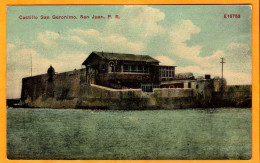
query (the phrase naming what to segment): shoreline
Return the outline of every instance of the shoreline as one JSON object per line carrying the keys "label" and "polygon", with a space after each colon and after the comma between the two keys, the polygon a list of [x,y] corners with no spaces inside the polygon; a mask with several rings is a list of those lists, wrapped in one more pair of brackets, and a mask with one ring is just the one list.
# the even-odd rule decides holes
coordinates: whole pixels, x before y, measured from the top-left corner
{"label": "shoreline", "polygon": [[91,111],[158,111],[163,110],[167,111],[182,110],[210,110],[227,109],[252,109],[252,107],[216,107],[198,108],[184,108],[166,109],[133,109],[129,110],[117,109],[94,109],[72,108],[47,108],[41,107],[43,108],[37,107],[13,107],[7,106],[7,109],[18,109],[35,110],[74,110]]}

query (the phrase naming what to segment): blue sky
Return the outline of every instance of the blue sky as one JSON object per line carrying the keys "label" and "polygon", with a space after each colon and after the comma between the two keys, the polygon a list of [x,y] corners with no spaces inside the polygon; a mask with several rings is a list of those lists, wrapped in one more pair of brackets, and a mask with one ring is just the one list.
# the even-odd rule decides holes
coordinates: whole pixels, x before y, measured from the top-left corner
{"label": "blue sky", "polygon": [[[251,26],[251,6],[247,5],[147,5],[136,6],[111,5],[107,6],[101,5],[69,5],[59,6],[56,5],[52,6],[7,6],[7,98],[20,97],[21,81],[23,77],[30,76],[30,57],[32,54],[33,60],[33,75],[46,73],[48,67],[52,64],[57,72],[62,72],[80,68],[82,63],[92,51],[102,51],[141,54],[149,55],[161,61],[161,64],[173,65],[177,66],[176,73],[187,72],[193,72],[195,76],[202,75],[209,73],[213,76],[221,76],[221,70],[220,57],[226,58],[226,63],[224,67],[224,75],[227,80],[228,84],[251,84],[251,39],[252,35]],[[106,17],[106,19],[80,19],[80,15],[98,15]],[[75,16],[79,19],[52,19],[52,15],[61,16]],[[223,14],[240,14],[240,18],[225,19]],[[38,20],[30,19],[19,19],[20,14],[22,16],[38,16]],[[120,19],[107,19],[107,15],[119,15]],[[40,19],[41,15],[50,16],[50,19],[46,20]]]}

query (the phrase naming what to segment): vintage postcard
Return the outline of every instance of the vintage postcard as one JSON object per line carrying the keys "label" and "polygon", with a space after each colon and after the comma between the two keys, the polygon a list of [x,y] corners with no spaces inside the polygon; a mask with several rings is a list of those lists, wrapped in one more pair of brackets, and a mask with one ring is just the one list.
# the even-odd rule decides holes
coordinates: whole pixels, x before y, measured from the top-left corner
{"label": "vintage postcard", "polygon": [[257,161],[260,155],[252,151],[259,151],[259,144],[254,144],[259,134],[255,130],[259,124],[255,124],[259,119],[258,110],[259,91],[255,92],[254,88],[259,88],[259,79],[255,75],[259,70],[259,60],[256,60],[257,40],[253,38],[255,33],[254,4],[239,4],[163,4],[117,4],[106,5],[102,4],[58,5],[6,5],[6,107],[1,109],[6,112],[6,159],[11,162],[17,160],[238,160]]}

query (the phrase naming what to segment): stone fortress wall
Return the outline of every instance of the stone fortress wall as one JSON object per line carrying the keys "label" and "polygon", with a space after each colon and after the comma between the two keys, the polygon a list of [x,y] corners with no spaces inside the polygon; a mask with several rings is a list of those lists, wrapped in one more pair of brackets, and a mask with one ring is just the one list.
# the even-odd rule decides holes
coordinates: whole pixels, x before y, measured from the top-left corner
{"label": "stone fortress wall", "polygon": [[252,94],[251,85],[245,86],[226,86],[221,92],[219,85],[221,80],[205,80],[193,81],[191,84],[191,88],[155,88],[153,93],[142,92],[142,89],[113,89],[92,84],[90,85],[86,84],[86,70],[83,69],[76,70],[53,75],[53,79],[51,81],[47,74],[40,75],[31,77],[23,78],[22,85],[21,104],[25,105],[28,107],[53,108],[76,108],[99,109],[119,109],[123,110],[140,109],[170,109],[193,108],[228,107],[250,107],[251,105]]}

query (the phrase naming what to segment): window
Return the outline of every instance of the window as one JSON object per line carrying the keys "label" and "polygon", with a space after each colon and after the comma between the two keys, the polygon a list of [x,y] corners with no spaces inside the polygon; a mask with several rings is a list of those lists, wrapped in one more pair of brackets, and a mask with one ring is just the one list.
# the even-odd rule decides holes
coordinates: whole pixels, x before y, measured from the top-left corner
{"label": "window", "polygon": [[163,77],[167,76],[165,75],[165,71],[162,71],[162,77]]}
{"label": "window", "polygon": [[160,77],[163,78],[170,78],[174,77],[174,68],[172,67],[160,67]]}
{"label": "window", "polygon": [[141,72],[143,71],[144,67],[145,66],[139,65],[138,66],[138,71]]}
{"label": "window", "polygon": [[143,92],[153,92],[154,87],[155,88],[159,88],[159,85],[157,84],[142,84],[141,87]]}
{"label": "window", "polygon": [[142,73],[147,73],[148,71],[148,67],[143,65],[130,65],[124,64],[123,67],[123,72],[127,72]]}
{"label": "window", "polygon": [[106,67],[106,65],[104,63],[102,66],[102,70],[105,71]]}
{"label": "window", "polygon": [[142,87],[142,91],[145,92],[153,92],[153,86],[151,85],[143,85]]}
{"label": "window", "polygon": [[173,72],[169,71],[169,77],[173,77]]}
{"label": "window", "polygon": [[144,72],[147,73],[149,72],[148,66],[144,66]]}
{"label": "window", "polygon": [[109,65],[109,72],[115,72],[115,67],[114,62],[110,62]]}
{"label": "window", "polygon": [[123,71],[125,72],[129,72],[130,70],[130,66],[128,65],[123,65]]}
{"label": "window", "polygon": [[137,72],[138,70],[138,66],[136,65],[131,65],[131,69],[133,72]]}
{"label": "window", "polygon": [[92,67],[88,67],[88,72],[89,74],[93,74],[94,73],[94,69]]}

